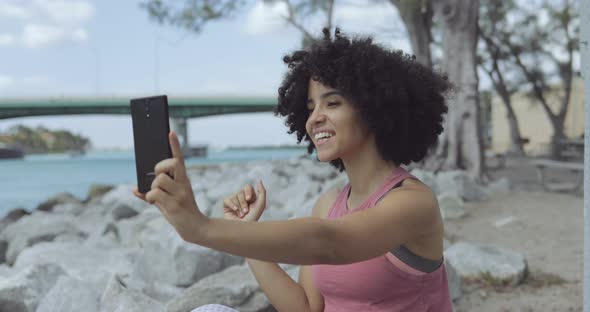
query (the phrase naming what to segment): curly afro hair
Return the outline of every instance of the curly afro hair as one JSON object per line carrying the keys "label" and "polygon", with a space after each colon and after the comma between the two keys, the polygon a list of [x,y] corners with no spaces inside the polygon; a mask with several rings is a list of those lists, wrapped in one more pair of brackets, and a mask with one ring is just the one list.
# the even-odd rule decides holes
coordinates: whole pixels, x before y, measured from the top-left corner
{"label": "curly afro hair", "polygon": [[[436,146],[439,134],[443,131],[443,115],[448,111],[445,94],[453,88],[447,77],[415,61],[415,57],[400,51],[391,51],[373,42],[372,37],[361,37],[350,39],[337,28],[332,39],[328,28],[323,28],[323,39],[315,40],[308,49],[298,50],[282,58],[289,68],[278,90],[278,103],[274,110],[274,116],[286,117],[285,124],[289,127],[288,134],[296,133],[298,145],[304,139],[308,144],[307,150],[310,155],[316,149],[305,127],[309,114],[307,106],[309,80],[313,79],[326,86],[339,90],[361,115],[361,119],[375,136],[377,148],[383,159],[393,161],[397,166],[421,161],[432,147]],[[345,170],[342,159],[336,159],[329,162],[341,171]]]}

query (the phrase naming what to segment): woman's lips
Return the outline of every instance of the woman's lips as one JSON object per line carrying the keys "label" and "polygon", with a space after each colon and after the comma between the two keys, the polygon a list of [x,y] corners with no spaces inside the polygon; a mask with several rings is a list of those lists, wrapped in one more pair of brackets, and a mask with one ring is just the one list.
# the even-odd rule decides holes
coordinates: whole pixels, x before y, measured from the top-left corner
{"label": "woman's lips", "polygon": [[316,141],[316,146],[322,146],[330,142],[331,140],[335,135],[332,136],[327,138],[323,138]]}

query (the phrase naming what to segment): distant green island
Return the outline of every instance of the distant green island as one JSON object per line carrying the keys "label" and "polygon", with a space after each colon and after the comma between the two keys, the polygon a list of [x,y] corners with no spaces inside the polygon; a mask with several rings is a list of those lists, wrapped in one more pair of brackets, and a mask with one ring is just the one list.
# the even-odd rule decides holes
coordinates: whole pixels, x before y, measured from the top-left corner
{"label": "distant green island", "polygon": [[32,128],[22,125],[11,126],[5,133],[0,133],[0,144],[2,144],[22,149],[25,154],[67,153],[83,153],[92,146],[89,139],[80,135],[74,134],[65,130],[50,130],[42,126],[36,128]]}

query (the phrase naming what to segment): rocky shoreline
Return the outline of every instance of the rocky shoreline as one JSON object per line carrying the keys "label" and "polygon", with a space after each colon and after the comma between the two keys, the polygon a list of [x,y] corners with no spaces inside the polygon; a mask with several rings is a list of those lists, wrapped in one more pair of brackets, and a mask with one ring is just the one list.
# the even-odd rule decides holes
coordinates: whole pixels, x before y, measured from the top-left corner
{"label": "rocky shoreline", "polygon": [[[14,210],[0,221],[0,311],[62,311],[189,311],[199,306],[214,303],[224,304],[244,312],[274,311],[243,258],[184,242],[162,216],[158,209],[134,197],[131,191],[134,185],[120,185],[113,187],[95,187],[84,201],[62,194],[49,200],[32,212]],[[261,178],[267,187],[267,208],[260,221],[281,220],[309,216],[313,205],[320,194],[334,187],[342,187],[347,181],[346,173],[339,173],[332,167],[304,156],[288,160],[261,161],[195,166],[188,170],[197,202],[201,211],[211,217],[222,217],[222,202],[224,197],[238,190],[247,183],[253,184]],[[445,241],[445,256],[450,279],[452,297],[456,301],[461,298],[461,279],[485,277],[515,285],[521,282],[527,271],[527,260],[520,254],[502,247],[457,240],[453,242]],[[485,188],[480,187],[460,171],[444,172],[437,175],[428,172],[410,171],[437,192],[442,213],[446,220],[461,218],[466,214],[465,202],[484,201],[494,194],[509,192],[511,186],[505,178]],[[280,264],[297,281],[298,265]]]}

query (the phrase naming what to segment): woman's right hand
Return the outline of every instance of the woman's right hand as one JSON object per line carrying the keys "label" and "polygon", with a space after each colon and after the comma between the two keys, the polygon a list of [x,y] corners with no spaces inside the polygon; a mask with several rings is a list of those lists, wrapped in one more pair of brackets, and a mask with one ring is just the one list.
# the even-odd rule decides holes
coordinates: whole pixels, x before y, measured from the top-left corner
{"label": "woman's right hand", "polygon": [[258,221],[262,214],[266,206],[266,191],[261,180],[258,183],[257,192],[255,192],[252,186],[248,184],[245,186],[238,192],[224,199],[223,203],[224,215],[224,219],[232,220],[251,221]]}

